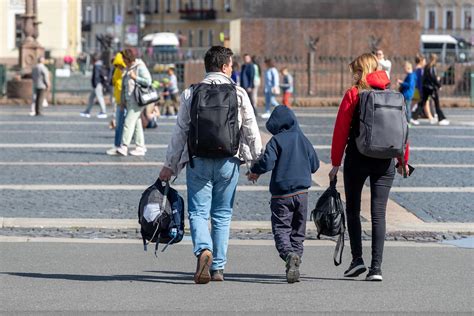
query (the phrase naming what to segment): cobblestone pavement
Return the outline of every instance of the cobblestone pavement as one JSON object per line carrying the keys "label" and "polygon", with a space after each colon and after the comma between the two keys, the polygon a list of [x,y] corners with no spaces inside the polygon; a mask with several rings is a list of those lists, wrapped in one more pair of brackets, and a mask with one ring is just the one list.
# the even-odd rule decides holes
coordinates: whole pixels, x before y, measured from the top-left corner
{"label": "cobblestone pavement", "polygon": [[[0,206],[0,217],[126,218],[135,218],[139,198],[141,193],[140,189],[88,190],[63,190],[59,187],[38,189],[22,188],[18,186],[41,185],[116,185],[145,187],[154,182],[157,177],[166,152],[166,146],[173,130],[174,120],[160,119],[158,129],[146,130],[145,136],[149,151],[145,157],[111,157],[105,155],[105,150],[112,147],[114,131],[108,129],[108,120],[86,119],[78,116],[83,107],[51,107],[44,109],[44,116],[37,118],[28,116],[29,107],[3,106],[0,110],[0,184],[2,200]],[[411,162],[416,168],[415,174],[409,179],[396,178],[391,198],[426,222],[474,222],[474,214],[472,205],[474,182],[473,169],[474,109],[447,109],[446,114],[453,124],[447,127],[432,126],[425,122],[419,127],[410,129],[410,138],[412,149]],[[337,109],[326,108],[314,109],[296,109],[302,129],[314,145],[321,160],[329,164],[331,135]],[[237,193],[234,214],[235,220],[269,220],[268,190],[269,174],[259,179],[254,191],[241,191]],[[244,178],[245,164],[241,169],[240,187],[251,185]],[[310,206],[314,205],[321,192],[310,192]],[[175,184],[185,184],[185,176],[182,172]],[[432,192],[431,188],[445,188],[443,193]],[[397,192],[397,188],[414,188],[407,192]],[[259,121],[259,125],[264,131],[264,121]],[[465,192],[459,193],[458,188],[464,188]]]}
{"label": "cobblestone pavement", "polygon": [[[142,238],[139,229],[89,229],[85,228],[67,229],[29,228],[0,228],[0,236],[22,236],[34,238],[41,237],[73,238],[88,239],[134,239],[141,240]],[[388,232],[385,240],[393,241],[438,242],[448,240],[457,240],[470,237],[470,234],[443,233],[445,234],[433,232]],[[230,239],[249,240],[273,240],[273,233],[269,230],[231,230]],[[318,240],[316,230],[308,230],[306,236],[306,240]],[[365,231],[362,236],[362,240],[371,240],[371,234]],[[321,240],[329,240],[336,241],[336,237],[331,237],[321,236]],[[184,240],[190,240],[191,238],[187,230]],[[349,239],[347,232],[344,237],[347,243]]]}

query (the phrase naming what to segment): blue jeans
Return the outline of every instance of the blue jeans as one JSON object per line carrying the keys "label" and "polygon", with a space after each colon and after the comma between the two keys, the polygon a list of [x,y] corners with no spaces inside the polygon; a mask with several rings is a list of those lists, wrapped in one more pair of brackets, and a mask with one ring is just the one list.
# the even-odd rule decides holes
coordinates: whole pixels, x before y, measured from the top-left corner
{"label": "blue jeans", "polygon": [[[227,252],[231,219],[236,188],[239,176],[239,171],[240,161],[236,158],[230,158],[215,159],[205,158],[193,158],[194,168],[187,166],[186,171],[188,202],[188,207],[191,235],[193,242],[193,252],[197,256],[204,250],[210,250],[213,254],[212,270],[224,269],[227,259]],[[208,221],[211,217],[211,231],[209,231]]]}
{"label": "blue jeans", "polygon": [[411,104],[412,100],[411,99],[407,99],[405,100],[406,104],[406,110],[407,120],[409,124],[412,117],[411,108]]}
{"label": "blue jeans", "polygon": [[118,107],[117,105],[116,114],[116,119],[115,138],[114,143],[116,147],[120,147],[121,145],[122,138],[124,125],[124,122],[126,114],[126,110],[125,108],[122,112],[119,105]]}
{"label": "blue jeans", "polygon": [[266,93],[265,91],[265,109],[267,113],[269,113],[272,107],[278,106],[279,105],[274,95],[271,91],[267,91]]}

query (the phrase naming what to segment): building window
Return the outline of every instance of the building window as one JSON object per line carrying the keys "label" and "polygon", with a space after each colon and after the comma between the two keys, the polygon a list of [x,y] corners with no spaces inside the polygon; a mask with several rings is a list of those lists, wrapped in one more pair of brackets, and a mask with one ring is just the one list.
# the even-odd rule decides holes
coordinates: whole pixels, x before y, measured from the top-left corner
{"label": "building window", "polygon": [[120,5],[114,4],[112,4],[112,22],[115,23],[116,13],[116,7]]}
{"label": "building window", "polygon": [[232,11],[231,0],[225,0],[224,3],[224,11],[226,12],[230,12]]}
{"label": "building window", "polygon": [[166,0],[166,11],[167,13],[171,13],[171,0]]}
{"label": "building window", "polygon": [[86,6],[85,11],[85,22],[87,23],[91,23],[92,21],[92,7],[90,6]]}
{"label": "building window", "polygon": [[160,7],[160,2],[159,0],[155,0],[154,2],[155,6],[154,11],[155,14],[159,13]]}
{"label": "building window", "polygon": [[193,0],[189,0],[187,4],[186,2],[185,9],[188,10],[193,10],[194,8],[194,2]]}
{"label": "building window", "polygon": [[204,32],[203,30],[199,30],[198,35],[198,47],[202,47],[204,46],[203,42]]}
{"label": "building window", "polygon": [[180,0],[176,0],[176,5],[177,11],[183,10],[182,9],[182,1]]}
{"label": "building window", "polygon": [[15,47],[18,48],[20,47],[23,40],[23,33],[22,29],[23,25],[23,21],[22,14],[15,14],[15,26],[16,24],[15,31]]}
{"label": "building window", "polygon": [[208,46],[213,46],[213,41],[214,33],[212,29],[211,28],[208,32]]}
{"label": "building window", "polygon": [[426,28],[432,30],[434,30],[436,27],[436,11],[434,10],[429,10],[427,15],[427,19]]}
{"label": "building window", "polygon": [[104,21],[104,17],[103,4],[97,4],[96,6],[96,10],[95,15],[96,23],[103,23]]}
{"label": "building window", "polygon": [[446,10],[445,13],[445,29],[452,30],[453,28],[453,14],[454,14],[453,10]]}
{"label": "building window", "polygon": [[471,30],[472,28],[472,8],[464,8],[463,11],[463,23],[462,21],[463,29],[466,30]]}
{"label": "building window", "polygon": [[193,32],[194,31],[190,30],[188,32],[188,45],[189,47],[193,47]]}
{"label": "building window", "polygon": [[151,5],[150,0],[145,0],[144,3],[144,13],[147,14],[151,14]]}

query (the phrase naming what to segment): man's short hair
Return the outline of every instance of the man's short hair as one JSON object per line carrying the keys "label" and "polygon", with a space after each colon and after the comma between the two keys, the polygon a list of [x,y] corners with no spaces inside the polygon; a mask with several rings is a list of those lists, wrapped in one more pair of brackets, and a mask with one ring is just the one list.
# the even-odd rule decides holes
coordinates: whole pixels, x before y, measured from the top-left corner
{"label": "man's short hair", "polygon": [[205,64],[205,68],[206,72],[220,72],[224,64],[229,64],[233,55],[233,53],[231,49],[221,46],[212,46],[206,53],[204,58]]}

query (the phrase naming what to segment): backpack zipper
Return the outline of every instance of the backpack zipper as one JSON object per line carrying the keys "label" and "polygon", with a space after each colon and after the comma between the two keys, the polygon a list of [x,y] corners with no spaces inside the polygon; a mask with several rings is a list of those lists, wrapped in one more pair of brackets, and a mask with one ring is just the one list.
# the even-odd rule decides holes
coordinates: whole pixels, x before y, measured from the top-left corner
{"label": "backpack zipper", "polygon": [[377,104],[373,107],[378,108],[385,108],[395,110],[402,110],[403,107],[402,106],[398,106],[382,105]]}

